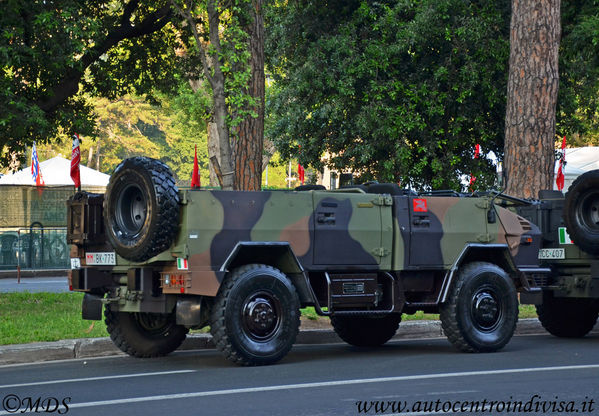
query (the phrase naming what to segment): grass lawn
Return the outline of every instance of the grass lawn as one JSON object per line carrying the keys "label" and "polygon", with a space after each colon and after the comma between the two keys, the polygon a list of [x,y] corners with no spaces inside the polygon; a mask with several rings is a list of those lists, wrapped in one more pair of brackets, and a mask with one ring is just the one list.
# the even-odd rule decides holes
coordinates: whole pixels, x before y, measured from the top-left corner
{"label": "grass lawn", "polygon": [[[0,345],[25,343],[66,339],[108,336],[105,325],[103,321],[88,321],[81,319],[81,304],[83,297],[83,293],[0,293]],[[437,320],[439,315],[419,313],[412,315],[404,315],[403,320]],[[536,317],[535,307],[530,305],[520,305],[520,318],[529,318]],[[302,308],[302,315],[309,319],[329,319],[320,317],[315,313],[314,308]]]}
{"label": "grass lawn", "polygon": [[[83,297],[83,293],[0,293],[0,344],[17,344],[44,341],[53,341],[65,339],[108,336],[103,321],[88,321],[81,319],[81,304]],[[94,322],[93,328],[90,330],[92,322]]]}

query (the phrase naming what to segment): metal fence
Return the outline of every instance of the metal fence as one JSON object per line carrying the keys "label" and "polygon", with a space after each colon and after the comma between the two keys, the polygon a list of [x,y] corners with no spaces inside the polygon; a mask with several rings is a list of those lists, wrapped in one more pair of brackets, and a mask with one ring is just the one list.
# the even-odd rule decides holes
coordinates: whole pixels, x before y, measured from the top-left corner
{"label": "metal fence", "polygon": [[45,227],[36,222],[28,228],[8,228],[0,229],[0,270],[14,270],[18,268],[31,270],[42,269],[65,269],[69,267],[69,247],[66,242],[66,227]]}

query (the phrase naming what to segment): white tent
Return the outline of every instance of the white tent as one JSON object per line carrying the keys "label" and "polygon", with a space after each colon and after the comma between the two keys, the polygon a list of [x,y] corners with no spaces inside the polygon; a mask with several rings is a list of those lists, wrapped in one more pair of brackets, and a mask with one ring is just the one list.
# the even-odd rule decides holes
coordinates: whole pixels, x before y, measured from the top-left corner
{"label": "white tent", "polygon": [[[70,176],[70,160],[58,156],[53,158],[40,162],[40,166],[45,185],[51,186],[62,185],[70,185],[75,186]],[[106,187],[111,176],[82,165],[80,165],[80,173],[81,185],[84,187]],[[4,184],[17,185],[35,185],[31,172],[31,165],[13,174],[7,175],[0,177],[0,185]]]}

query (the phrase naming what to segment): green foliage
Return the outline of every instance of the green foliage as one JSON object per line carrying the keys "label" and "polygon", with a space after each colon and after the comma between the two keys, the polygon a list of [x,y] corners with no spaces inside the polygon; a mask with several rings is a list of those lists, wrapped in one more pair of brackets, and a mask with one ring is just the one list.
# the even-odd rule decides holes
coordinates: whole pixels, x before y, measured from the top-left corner
{"label": "green foliage", "polygon": [[568,146],[599,145],[599,2],[595,0],[581,0],[562,2],[562,38],[560,46],[560,86],[557,111],[557,129],[558,135],[568,135]]}
{"label": "green foliage", "polygon": [[294,1],[274,8],[268,19],[267,60],[276,83],[267,105],[268,115],[274,119],[266,135],[276,143],[284,158],[297,154],[301,144],[300,162],[320,168],[325,151],[332,156],[328,165],[338,169],[350,167],[364,180],[373,179],[434,188],[461,188],[460,175],[475,174],[479,187],[487,187],[494,179],[494,166],[485,158],[473,160],[474,145],[480,143],[484,154],[490,150],[502,155],[505,102],[509,48],[508,38],[510,5],[508,0],[487,2],[454,0],[392,1],[379,2],[338,0],[323,2]]}
{"label": "green foliage", "polygon": [[[100,158],[99,170],[110,174],[122,159],[139,155],[147,156],[159,159],[169,165],[182,185],[189,185],[193,165],[194,145],[198,145],[198,162],[203,185],[208,185],[208,163],[206,129],[206,123],[195,115],[193,108],[203,105],[197,101],[202,96],[182,87],[178,98],[172,99],[163,96],[159,97],[161,106],[149,104],[139,97],[125,96],[115,100],[103,98],[90,99],[89,103],[95,110],[98,126],[98,135],[96,139],[84,136],[81,147],[82,163],[95,169],[99,150]],[[71,137],[60,136],[60,143],[39,146],[40,160],[59,155],[70,159],[71,145]],[[90,147],[92,151],[92,159],[88,160]]]}
{"label": "green foliage", "polygon": [[[82,92],[88,91],[98,95],[113,98],[127,92],[147,93],[156,88],[169,89],[172,85],[174,45],[174,37],[171,26],[164,26],[168,19],[159,20],[158,16],[168,17],[168,0],[149,2],[125,1],[82,1],[68,0],[46,1],[10,0],[2,3],[0,18],[0,60],[2,68],[0,72],[0,153],[3,159],[0,164],[6,164],[11,152],[16,152],[23,160],[26,156],[25,150],[34,141],[46,144],[62,132],[69,135],[76,131],[87,137],[95,133],[94,111]],[[164,70],[169,63],[171,70]]]}

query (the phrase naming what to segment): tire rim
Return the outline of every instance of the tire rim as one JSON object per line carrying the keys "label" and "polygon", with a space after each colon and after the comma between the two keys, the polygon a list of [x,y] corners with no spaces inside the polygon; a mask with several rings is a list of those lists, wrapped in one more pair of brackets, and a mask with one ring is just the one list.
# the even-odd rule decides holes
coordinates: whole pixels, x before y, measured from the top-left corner
{"label": "tire rim", "polygon": [[473,296],[470,310],[471,320],[475,328],[483,332],[492,332],[499,326],[503,316],[502,304],[498,300],[495,290],[491,287],[486,286],[477,290]]}
{"label": "tire rim", "polygon": [[582,195],[576,212],[577,218],[577,222],[583,227],[590,232],[595,233],[599,233],[599,193],[592,191],[588,191]]}
{"label": "tire rim", "polygon": [[282,319],[282,306],[280,300],[270,292],[261,291],[251,295],[244,301],[242,309],[242,321],[244,332],[252,339],[256,341],[263,342],[272,338],[278,331],[281,325]]}
{"label": "tire rim", "polygon": [[144,194],[139,186],[135,184],[129,184],[121,192],[117,201],[115,216],[116,221],[120,229],[125,235],[132,236],[137,234],[141,231],[146,219],[147,213],[147,202]]}
{"label": "tire rim", "polygon": [[149,336],[158,338],[167,336],[170,332],[172,326],[172,322],[168,318],[168,316],[162,314],[146,313],[134,313],[135,319],[140,329],[142,329]]}

